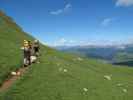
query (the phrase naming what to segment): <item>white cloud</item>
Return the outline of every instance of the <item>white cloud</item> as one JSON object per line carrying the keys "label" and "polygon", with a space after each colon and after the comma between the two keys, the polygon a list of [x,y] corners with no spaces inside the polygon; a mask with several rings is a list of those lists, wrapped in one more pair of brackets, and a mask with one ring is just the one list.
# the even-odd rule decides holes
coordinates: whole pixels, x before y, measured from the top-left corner
{"label": "white cloud", "polygon": [[101,23],[102,26],[108,26],[109,25],[113,22],[113,18],[107,18],[103,19],[103,21]]}
{"label": "white cloud", "polygon": [[54,46],[65,45],[65,43],[68,41],[66,39],[62,38],[54,42]]}
{"label": "white cloud", "polygon": [[67,40],[63,38],[62,38],[58,41],[61,43],[65,43]]}
{"label": "white cloud", "polygon": [[70,4],[66,4],[64,8],[64,12],[65,11],[71,8],[73,6]]}
{"label": "white cloud", "polygon": [[53,11],[50,12],[51,15],[58,15],[64,13],[69,10],[72,6],[69,2],[68,4],[66,4],[64,8]]}
{"label": "white cloud", "polygon": [[72,40],[67,40],[63,38],[60,38],[60,39],[54,42],[54,46],[71,46],[76,44],[76,41]]}
{"label": "white cloud", "polygon": [[116,2],[116,6],[125,6],[123,7],[133,6],[133,0],[117,0]]}
{"label": "white cloud", "polygon": [[54,15],[58,15],[62,13],[64,11],[61,9],[56,10],[58,11],[51,11],[50,14]]}
{"label": "white cloud", "polygon": [[124,46],[122,45],[133,44],[133,39],[118,40],[83,40],[79,41],[71,40],[67,40],[63,38],[60,38],[60,39],[51,44],[51,46],[84,46],[84,47],[88,46],[86,47],[91,46],[95,46],[93,47],[97,46],[102,47],[112,46],[116,46],[117,48],[124,49]]}
{"label": "white cloud", "polygon": [[[51,46],[74,46],[78,45],[83,46],[101,46],[112,45],[114,42],[113,41],[105,40],[83,40],[79,41],[71,40],[67,40],[63,38],[59,38],[61,39],[57,40],[52,44],[55,44]],[[115,42],[115,43],[116,43],[117,42]]]}

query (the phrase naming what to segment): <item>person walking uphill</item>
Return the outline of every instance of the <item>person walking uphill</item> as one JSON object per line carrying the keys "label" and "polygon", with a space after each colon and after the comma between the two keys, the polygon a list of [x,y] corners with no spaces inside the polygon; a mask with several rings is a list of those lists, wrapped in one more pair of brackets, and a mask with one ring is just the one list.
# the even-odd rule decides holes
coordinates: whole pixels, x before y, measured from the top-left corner
{"label": "person walking uphill", "polygon": [[31,54],[31,52],[30,41],[24,40],[24,44],[22,48],[24,55],[24,67],[26,67],[31,64],[31,58],[30,60]]}
{"label": "person walking uphill", "polygon": [[34,54],[37,58],[39,55],[39,48],[40,50],[39,41],[38,40],[34,40],[33,46],[34,52]]}

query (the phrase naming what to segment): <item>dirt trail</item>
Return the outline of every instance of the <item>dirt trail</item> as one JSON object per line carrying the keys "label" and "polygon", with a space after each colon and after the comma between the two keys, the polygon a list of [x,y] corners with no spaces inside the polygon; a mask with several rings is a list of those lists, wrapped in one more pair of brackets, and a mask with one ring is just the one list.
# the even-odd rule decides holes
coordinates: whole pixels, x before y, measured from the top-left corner
{"label": "dirt trail", "polygon": [[23,67],[18,70],[16,71],[21,73],[19,74],[21,75],[13,75],[8,79],[4,81],[6,82],[3,82],[2,86],[0,88],[0,92],[5,91],[11,87],[15,81],[21,77],[28,68],[29,67]]}

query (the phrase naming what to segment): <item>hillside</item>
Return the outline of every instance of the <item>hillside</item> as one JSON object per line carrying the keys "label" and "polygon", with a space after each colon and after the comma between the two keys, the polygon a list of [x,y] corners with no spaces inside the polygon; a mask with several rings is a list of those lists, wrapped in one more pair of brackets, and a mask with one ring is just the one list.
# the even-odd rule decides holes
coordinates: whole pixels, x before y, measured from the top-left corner
{"label": "hillside", "polygon": [[0,12],[0,85],[3,81],[8,75],[11,71],[11,70],[15,70],[16,69],[22,65],[22,55],[21,55],[22,53],[20,49],[20,48],[22,45],[24,39],[32,39],[31,37],[24,32],[23,31],[11,18],[7,16],[1,11]]}
{"label": "hillside", "polygon": [[[28,70],[20,79],[16,81],[10,89],[1,93],[0,94],[0,100],[132,100],[133,96],[132,94],[133,92],[133,69],[128,67],[113,66],[113,65],[103,63],[99,61],[88,58],[82,58],[78,56],[64,53],[55,50],[45,46],[41,46],[41,55],[39,59],[41,63],[30,66]],[[11,21],[9,23],[13,23],[8,25],[8,21],[6,23],[6,18],[2,17],[1,22],[4,23],[0,25],[2,27],[0,31],[0,45],[3,47],[0,50],[1,57],[2,61],[1,60],[0,66],[4,66],[0,69],[1,73],[1,77],[5,77],[12,69],[15,69],[21,66],[21,51],[20,49],[23,39],[33,39],[21,30],[16,24]],[[6,52],[6,49],[8,49],[8,52]],[[2,73],[4,69],[4,73],[2,75]],[[6,30],[9,28],[9,31]]]}

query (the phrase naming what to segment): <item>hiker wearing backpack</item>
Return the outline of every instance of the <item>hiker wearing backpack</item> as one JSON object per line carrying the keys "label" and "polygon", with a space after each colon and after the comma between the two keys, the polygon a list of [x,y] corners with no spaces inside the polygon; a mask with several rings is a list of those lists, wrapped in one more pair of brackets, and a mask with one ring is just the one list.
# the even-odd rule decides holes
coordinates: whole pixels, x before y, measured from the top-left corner
{"label": "hiker wearing backpack", "polygon": [[38,40],[34,40],[33,46],[34,52],[34,54],[37,58],[39,55],[39,48],[40,50],[39,41]]}
{"label": "hiker wearing backpack", "polygon": [[35,55],[34,47],[33,42],[32,44],[29,40],[29,44],[30,54],[30,61],[31,63],[35,63],[37,59],[37,57]]}

